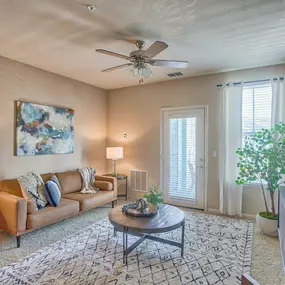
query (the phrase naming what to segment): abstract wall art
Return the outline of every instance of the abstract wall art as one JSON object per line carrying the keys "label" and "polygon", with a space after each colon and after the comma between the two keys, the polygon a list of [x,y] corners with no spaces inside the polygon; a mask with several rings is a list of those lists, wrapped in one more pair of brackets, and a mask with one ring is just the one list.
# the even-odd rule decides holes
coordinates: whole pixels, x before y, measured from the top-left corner
{"label": "abstract wall art", "polygon": [[16,156],[35,155],[66,154],[74,153],[74,110],[64,108],[41,105],[22,101],[16,101]]}

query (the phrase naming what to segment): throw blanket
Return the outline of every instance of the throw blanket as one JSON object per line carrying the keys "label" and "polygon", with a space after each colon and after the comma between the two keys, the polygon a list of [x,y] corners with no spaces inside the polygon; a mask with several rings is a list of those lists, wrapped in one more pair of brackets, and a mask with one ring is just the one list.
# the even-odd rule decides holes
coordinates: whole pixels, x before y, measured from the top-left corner
{"label": "throw blanket", "polygon": [[95,187],[94,182],[95,184],[95,175],[96,173],[95,169],[89,167],[85,167],[85,168],[78,169],[79,173],[80,173],[83,180],[82,188],[80,193],[87,194],[97,193],[99,190],[99,189]]}
{"label": "throw blanket", "polygon": [[20,185],[24,195],[30,200],[34,201],[34,202],[37,206],[38,210],[46,206],[48,202],[45,196],[44,191],[44,183],[41,177],[38,173],[33,172],[29,172],[21,176],[17,179]]}

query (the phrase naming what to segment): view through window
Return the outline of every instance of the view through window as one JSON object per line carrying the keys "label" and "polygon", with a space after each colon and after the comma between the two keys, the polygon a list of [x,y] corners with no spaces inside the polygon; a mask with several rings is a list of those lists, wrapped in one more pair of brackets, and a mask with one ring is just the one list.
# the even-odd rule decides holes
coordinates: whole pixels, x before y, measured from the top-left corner
{"label": "view through window", "polygon": [[272,91],[270,82],[266,83],[254,85],[245,85],[243,88],[242,121],[242,128],[243,140],[247,136],[252,135],[256,133],[264,128],[271,128]]}
{"label": "view through window", "polygon": [[[271,128],[272,104],[272,88],[270,82],[265,83],[261,83],[254,85],[246,85],[243,87],[242,114],[242,133],[243,143],[246,136],[252,135],[260,131],[264,128]],[[254,181],[250,183],[259,183],[259,181]]]}

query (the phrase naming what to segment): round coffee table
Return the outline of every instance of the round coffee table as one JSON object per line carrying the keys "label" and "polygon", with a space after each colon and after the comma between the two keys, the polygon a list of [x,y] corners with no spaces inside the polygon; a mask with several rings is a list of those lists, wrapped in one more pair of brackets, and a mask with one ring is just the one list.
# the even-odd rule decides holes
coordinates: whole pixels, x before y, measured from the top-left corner
{"label": "round coffee table", "polygon": [[[135,217],[129,216],[122,212],[122,205],[112,209],[109,213],[109,219],[110,223],[114,226],[114,237],[117,231],[123,232],[123,262],[127,265],[127,258],[128,254],[132,251],[146,239],[147,239],[175,246],[181,248],[181,256],[183,256],[184,248],[185,215],[183,211],[176,207],[169,205],[164,204],[159,206],[159,211],[157,215],[148,218],[144,217]],[[168,232],[176,229],[180,227],[182,228],[182,234],[181,243],[169,240],[164,239],[159,237],[150,235],[150,234]],[[135,243],[128,247],[128,234],[140,237]]]}

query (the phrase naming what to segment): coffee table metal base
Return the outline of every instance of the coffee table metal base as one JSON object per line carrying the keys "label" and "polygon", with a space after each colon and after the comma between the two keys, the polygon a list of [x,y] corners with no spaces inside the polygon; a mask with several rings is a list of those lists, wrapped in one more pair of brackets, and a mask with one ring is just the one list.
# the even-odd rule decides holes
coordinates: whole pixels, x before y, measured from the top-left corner
{"label": "coffee table metal base", "polygon": [[[122,231],[123,233],[123,263],[127,265],[127,260],[128,254],[134,250],[137,247],[145,240],[147,239],[167,244],[181,248],[181,255],[183,258],[184,250],[184,243],[185,225],[185,221],[181,223],[182,232],[181,243],[161,238],[147,234],[144,234],[136,232],[131,231],[126,227],[123,228],[123,230],[114,228],[114,236],[116,236],[116,232],[118,231]],[[129,234],[135,236],[140,237],[137,241],[128,247],[128,236]]]}

